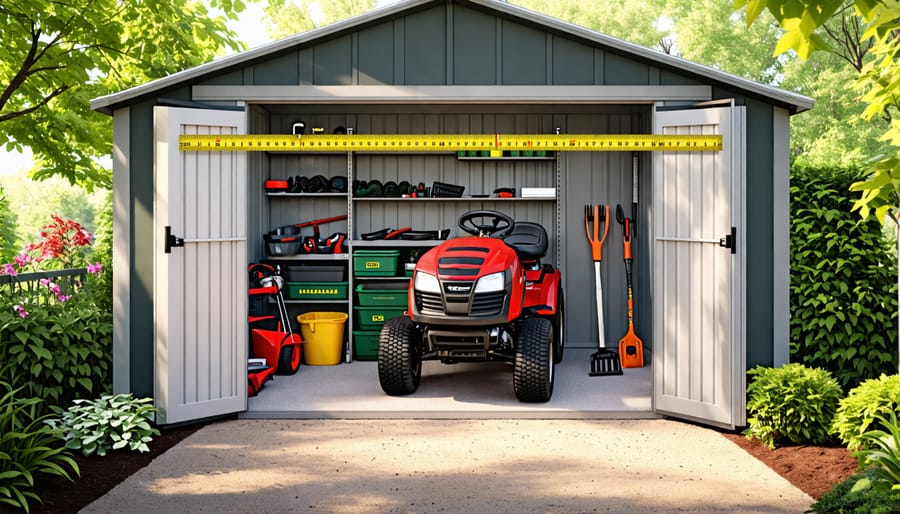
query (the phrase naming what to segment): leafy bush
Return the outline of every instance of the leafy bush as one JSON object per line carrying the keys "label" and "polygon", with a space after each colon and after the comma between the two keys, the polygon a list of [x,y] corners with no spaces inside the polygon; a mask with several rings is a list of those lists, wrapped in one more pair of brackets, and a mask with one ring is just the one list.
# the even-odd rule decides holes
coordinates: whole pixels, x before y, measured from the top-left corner
{"label": "leafy bush", "polygon": [[75,400],[74,405],[65,411],[58,408],[54,409],[61,417],[47,420],[49,425],[61,430],[66,441],[66,447],[70,449],[80,449],[86,457],[94,453],[104,457],[109,449],[116,450],[127,448],[133,451],[146,452],[150,450],[147,444],[152,440],[152,436],[159,435],[159,430],[150,426],[157,408],[151,406],[152,398],[135,399],[130,394],[106,395],[95,401]]}
{"label": "leafy bush", "polygon": [[88,295],[75,295],[66,302],[50,302],[46,304],[25,304],[27,317],[15,310],[14,298],[0,294],[0,332],[3,336],[0,348],[0,378],[17,387],[24,387],[24,395],[47,399],[49,405],[69,405],[75,398],[96,396],[105,392],[111,381],[112,315],[95,308]]}
{"label": "leafy bush", "polygon": [[866,449],[864,434],[872,428],[878,428],[872,426],[877,416],[887,417],[894,412],[900,409],[900,375],[883,375],[879,378],[865,381],[850,391],[845,399],[841,400],[833,421],[831,432],[839,437],[843,444],[851,450]]}
{"label": "leafy bush", "polygon": [[41,407],[48,413],[50,405],[69,405],[76,397],[94,397],[107,391],[111,381],[112,315],[108,309],[99,308],[89,292],[91,284],[102,270],[101,263],[87,265],[86,284],[74,279],[55,283],[49,278],[29,274],[85,262],[92,236],[76,222],[53,216],[53,222],[44,226],[39,240],[26,246],[10,263],[0,264],[0,275],[10,276],[7,284],[0,286],[0,380],[5,380],[15,388],[22,387],[24,395],[42,398],[48,401]]}
{"label": "leafy bush", "polygon": [[29,500],[41,500],[32,490],[36,474],[49,474],[71,479],[67,466],[76,474],[80,471],[77,465],[63,446],[59,431],[45,424],[44,417],[40,415],[41,398],[21,398],[16,396],[22,389],[13,389],[8,383],[0,382],[0,391],[3,395],[0,399],[0,504],[8,504],[29,511]]}
{"label": "leafy bush", "polygon": [[834,375],[845,390],[897,368],[897,260],[884,236],[880,223],[872,217],[864,219],[851,210],[854,199],[849,190],[850,184],[863,178],[859,170],[793,167],[791,179],[791,277],[790,290],[791,302],[790,331],[792,360],[828,370]]}
{"label": "leafy bush", "polygon": [[863,464],[873,468],[875,487],[900,491],[900,427],[895,413],[892,411],[889,418],[876,416],[884,430],[872,430],[865,433],[863,439],[865,449],[856,453]]}
{"label": "leafy bush", "polygon": [[796,444],[810,443],[819,444],[828,441],[833,416],[843,392],[837,382],[828,371],[821,369],[811,369],[799,363],[792,363],[779,368],[769,368],[758,366],[748,372],[754,378],[748,387],[748,427],[744,433],[749,437],[756,437],[770,447],[785,441]]}
{"label": "leafy bush", "polygon": [[826,514],[841,513],[852,514],[891,514],[896,513],[900,502],[900,490],[894,490],[872,487],[878,478],[874,468],[867,468],[861,472],[849,477],[821,496],[819,500],[811,506],[809,512]]}

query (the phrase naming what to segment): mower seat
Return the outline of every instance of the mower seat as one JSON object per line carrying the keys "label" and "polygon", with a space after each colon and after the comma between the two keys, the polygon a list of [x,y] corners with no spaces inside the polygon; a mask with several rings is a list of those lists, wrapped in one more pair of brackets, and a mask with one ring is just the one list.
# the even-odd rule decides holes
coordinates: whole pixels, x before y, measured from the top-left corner
{"label": "mower seat", "polygon": [[504,242],[513,249],[522,261],[536,261],[544,257],[548,248],[548,236],[544,227],[539,224],[531,222],[516,222],[511,232],[504,238]]}

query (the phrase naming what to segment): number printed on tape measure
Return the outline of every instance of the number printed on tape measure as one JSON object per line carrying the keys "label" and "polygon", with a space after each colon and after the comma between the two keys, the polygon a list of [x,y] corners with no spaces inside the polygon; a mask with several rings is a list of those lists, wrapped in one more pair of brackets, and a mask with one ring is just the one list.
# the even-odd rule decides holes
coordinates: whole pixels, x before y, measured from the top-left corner
{"label": "number printed on tape measure", "polygon": [[212,151],[329,152],[450,152],[471,150],[496,152],[530,150],[573,151],[718,151],[722,149],[722,135],[586,134],[485,134],[477,135],[447,134],[443,135],[395,134],[380,135],[364,134],[305,135],[301,136],[281,135],[250,134],[246,135],[179,135],[179,148],[183,151]]}

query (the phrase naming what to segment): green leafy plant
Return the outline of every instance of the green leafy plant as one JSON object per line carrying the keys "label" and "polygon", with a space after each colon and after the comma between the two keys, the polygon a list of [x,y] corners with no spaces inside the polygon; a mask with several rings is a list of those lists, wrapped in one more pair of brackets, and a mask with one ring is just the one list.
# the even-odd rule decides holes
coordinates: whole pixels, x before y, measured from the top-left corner
{"label": "green leafy plant", "polygon": [[837,382],[829,372],[820,368],[812,369],[798,363],[792,363],[779,368],[755,367],[747,373],[754,378],[747,388],[748,398],[747,408],[749,413],[748,428],[743,432],[749,437],[757,438],[770,447],[786,442],[797,444],[807,443],[818,444],[828,441],[831,422],[839,401],[843,393]]}
{"label": "green leafy plant", "polygon": [[885,417],[900,409],[900,375],[883,375],[877,379],[872,379],[865,381],[850,391],[847,396],[840,401],[831,428],[831,433],[836,435],[851,451],[868,448],[864,434],[878,426],[873,426],[878,416]]}
{"label": "green leafy plant", "polygon": [[871,430],[862,435],[864,449],[856,452],[857,457],[866,465],[873,468],[874,488],[890,489],[900,492],[900,427],[895,413],[891,410],[889,419],[881,416],[875,416],[885,430]]}
{"label": "green leafy plant", "polygon": [[[76,398],[97,396],[107,391],[111,375],[112,317],[111,311],[97,306],[96,295],[89,294],[91,282],[97,279],[103,268],[102,264],[91,264],[81,270],[84,277],[71,280],[41,277],[40,271],[55,270],[66,264],[86,262],[85,256],[91,243],[91,235],[76,222],[53,216],[53,222],[44,226],[39,240],[26,246],[10,263],[0,264],[0,274],[10,277],[5,285],[0,285],[0,366],[0,379],[8,382],[14,387],[24,387],[23,394],[45,399],[44,412],[48,412],[51,405],[67,406]],[[51,271],[63,275],[73,270]]]}
{"label": "green leafy plant", "polygon": [[863,219],[851,212],[852,200],[848,188],[863,175],[858,170],[834,168],[810,168],[794,166],[791,172],[791,230],[790,335],[792,360],[830,371],[845,390],[897,368],[897,297],[896,258],[879,222],[872,218]]}
{"label": "green leafy plant", "polygon": [[148,444],[154,435],[159,435],[159,430],[150,426],[157,408],[151,405],[152,399],[148,398],[136,399],[130,394],[105,395],[95,401],[75,400],[74,405],[65,411],[55,408],[60,417],[47,420],[48,425],[61,430],[68,449],[80,450],[87,456],[94,454],[104,456],[109,449],[116,450],[127,448],[132,451],[149,452]]}
{"label": "green leafy plant", "polygon": [[28,512],[30,500],[41,501],[37,494],[31,490],[35,483],[35,475],[46,474],[60,476],[71,480],[70,470],[78,475],[79,470],[77,464],[63,446],[59,431],[44,423],[46,416],[39,415],[41,398],[22,398],[17,396],[21,389],[13,389],[8,383],[0,382],[0,392],[4,393],[0,399],[0,504],[8,504]]}
{"label": "green leafy plant", "polygon": [[873,485],[876,481],[877,472],[872,468],[868,468],[849,477],[821,496],[817,502],[810,506],[809,512],[825,514],[843,513],[848,514],[892,514],[897,512],[897,507],[900,503],[900,491],[875,487]]}

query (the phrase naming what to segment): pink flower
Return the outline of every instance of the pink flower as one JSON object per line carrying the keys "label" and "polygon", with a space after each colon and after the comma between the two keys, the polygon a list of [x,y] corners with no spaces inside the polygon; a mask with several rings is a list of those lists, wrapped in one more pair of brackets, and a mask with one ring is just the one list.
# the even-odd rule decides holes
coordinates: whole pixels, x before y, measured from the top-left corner
{"label": "pink flower", "polygon": [[51,283],[49,279],[44,278],[39,280],[39,284],[44,287],[49,287],[49,286]]}
{"label": "pink flower", "polygon": [[16,276],[17,272],[13,264],[11,263],[7,263],[3,265],[3,269],[1,274]]}
{"label": "pink flower", "polygon": [[64,295],[58,292],[57,293],[57,300],[60,302],[64,302],[68,301],[71,297],[71,295]]}
{"label": "pink flower", "polygon": [[100,273],[102,270],[102,264],[98,262],[98,263],[93,264],[89,264],[87,267],[87,271],[90,273]]}
{"label": "pink flower", "polygon": [[13,306],[14,311],[22,318],[26,318],[29,314],[28,313],[22,306],[17,304]]}
{"label": "pink flower", "polygon": [[28,251],[24,251],[20,254],[14,258],[15,263],[21,268],[28,264],[33,260],[31,256],[26,252]]}

